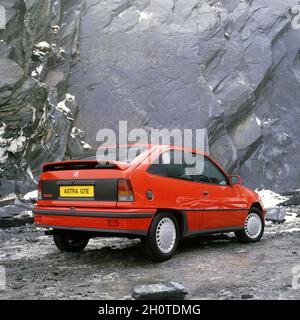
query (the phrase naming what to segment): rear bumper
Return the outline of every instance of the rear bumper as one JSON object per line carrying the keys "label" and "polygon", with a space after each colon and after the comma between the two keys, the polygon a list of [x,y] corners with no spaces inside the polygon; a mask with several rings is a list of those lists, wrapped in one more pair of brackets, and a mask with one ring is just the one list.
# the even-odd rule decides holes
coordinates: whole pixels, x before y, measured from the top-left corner
{"label": "rear bumper", "polygon": [[156,210],[150,209],[114,209],[114,210],[87,208],[46,207],[45,207],[37,206],[33,209],[34,217],[34,221],[37,226],[48,228],[67,230],[71,230],[93,232],[116,235],[134,235],[143,236],[147,235],[151,222]]}

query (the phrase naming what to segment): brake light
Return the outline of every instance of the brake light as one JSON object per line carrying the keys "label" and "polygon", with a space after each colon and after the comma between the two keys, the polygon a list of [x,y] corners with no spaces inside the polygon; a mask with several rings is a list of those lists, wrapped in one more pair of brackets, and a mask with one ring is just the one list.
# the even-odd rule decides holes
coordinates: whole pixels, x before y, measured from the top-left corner
{"label": "brake light", "polygon": [[118,201],[119,201],[127,202],[134,201],[134,197],[133,190],[131,185],[130,180],[126,179],[119,179],[118,182]]}
{"label": "brake light", "polygon": [[39,181],[38,186],[38,200],[41,200],[42,198],[42,183],[43,182]]}

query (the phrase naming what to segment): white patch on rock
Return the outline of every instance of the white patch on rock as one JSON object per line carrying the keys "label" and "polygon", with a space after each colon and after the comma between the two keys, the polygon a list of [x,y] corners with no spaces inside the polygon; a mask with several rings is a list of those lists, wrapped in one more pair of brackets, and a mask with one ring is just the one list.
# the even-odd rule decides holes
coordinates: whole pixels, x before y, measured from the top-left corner
{"label": "white patch on rock", "polygon": [[21,135],[18,138],[11,140],[10,145],[7,149],[8,152],[16,153],[22,151],[23,147],[26,142],[26,137],[25,137]]}
{"label": "white patch on rock", "polygon": [[76,127],[73,127],[70,132],[70,134],[71,138],[76,139],[78,139],[80,143],[84,150],[89,150],[93,148],[87,143],[84,140],[80,140],[80,138],[83,139],[85,138],[85,134],[84,131]]}
{"label": "white patch on rock", "polygon": [[85,135],[84,131],[76,127],[74,127],[71,129],[70,136],[73,138],[78,138],[76,137],[84,138],[85,136]]}
{"label": "white patch on rock", "polygon": [[44,61],[43,60],[45,56],[47,54],[39,50],[33,50],[33,56],[37,57],[40,61]]}
{"label": "white patch on rock", "polygon": [[50,52],[53,50],[53,46],[52,46],[48,43],[44,41],[34,44],[33,49],[33,56],[37,57],[40,61],[43,61],[45,56]]}
{"label": "white patch on rock", "polygon": [[36,69],[32,71],[31,75],[32,77],[36,77],[36,76],[40,75],[43,69],[43,65],[40,65],[40,66],[36,68]]}
{"label": "white patch on rock", "polygon": [[5,196],[6,197],[1,197],[1,201],[14,200],[16,198],[16,194],[14,193],[12,193]]}
{"label": "white patch on rock", "polygon": [[0,163],[5,161],[8,157],[7,152],[16,153],[22,151],[23,147],[27,140],[22,131],[20,132],[20,136],[14,139],[15,138],[11,138],[7,139],[2,137],[5,132],[6,125],[3,122],[0,128]]}
{"label": "white patch on rock", "polygon": [[300,230],[300,228],[295,227],[290,229],[284,230],[279,231],[279,233],[288,233],[299,232]]}
{"label": "white patch on rock", "polygon": [[297,214],[297,212],[295,212],[291,211],[288,207],[287,209],[287,212],[285,216],[285,219],[286,223],[292,223],[298,220],[299,220],[299,218]]}
{"label": "white patch on rock", "polygon": [[67,116],[69,120],[75,120],[72,117],[73,115],[71,111],[66,105],[66,101],[74,101],[75,99],[76,98],[72,95],[67,93],[64,100],[60,101],[56,107],[56,109],[63,113]]}
{"label": "white patch on rock", "polygon": [[7,143],[7,139],[2,138],[2,137],[5,132],[6,125],[3,122],[2,125],[0,128],[0,162],[4,162],[6,160],[7,156],[6,154],[5,156],[6,151],[5,147]]}
{"label": "white patch on rock", "polygon": [[37,184],[39,183],[35,180],[35,179],[32,172],[31,168],[28,166],[27,167],[26,171],[31,180]]}
{"label": "white patch on rock", "polygon": [[151,11],[150,13],[143,11],[142,12],[138,10],[136,12],[138,13],[139,17],[139,22],[144,21],[142,20],[146,20],[146,21],[150,19],[152,19],[150,18],[154,15],[153,14]]}
{"label": "white patch on rock", "polygon": [[42,52],[48,52],[52,50],[52,46],[47,42],[45,41],[41,41],[43,42],[40,42],[34,45],[34,49],[35,49]]}
{"label": "white patch on rock", "polygon": [[38,191],[36,190],[32,190],[34,191],[29,192],[24,195],[24,200],[37,200],[38,196]]}
{"label": "white patch on rock", "polygon": [[92,147],[87,143],[83,141],[81,141],[81,146],[82,144],[83,149],[88,150],[92,149]]}
{"label": "white patch on rock", "polygon": [[74,129],[76,129],[74,126],[71,130],[70,135],[72,138],[76,138],[76,133]]}
{"label": "white patch on rock", "polygon": [[36,107],[35,109],[32,105],[31,107],[33,112],[32,115],[32,123],[35,123],[36,119]]}
{"label": "white patch on rock", "polygon": [[66,108],[65,101],[64,99],[63,101],[59,102],[57,106],[57,110],[58,110],[68,116],[73,114],[71,112],[71,111],[67,106]]}
{"label": "white patch on rock", "polygon": [[71,101],[75,101],[75,96],[68,93],[66,93],[65,98],[67,100]]}
{"label": "white patch on rock", "polygon": [[279,203],[283,202],[289,199],[289,198],[276,193],[270,190],[263,189],[261,190],[254,190],[258,193],[265,208],[272,208],[276,207]]}

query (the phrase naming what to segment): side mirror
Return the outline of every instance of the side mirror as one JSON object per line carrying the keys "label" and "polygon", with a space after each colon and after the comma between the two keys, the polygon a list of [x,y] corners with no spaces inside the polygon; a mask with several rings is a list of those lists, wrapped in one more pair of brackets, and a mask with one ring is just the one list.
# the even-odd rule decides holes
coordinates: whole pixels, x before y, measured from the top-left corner
{"label": "side mirror", "polygon": [[231,176],[230,177],[230,184],[232,185],[241,184],[241,177],[237,175],[233,175]]}

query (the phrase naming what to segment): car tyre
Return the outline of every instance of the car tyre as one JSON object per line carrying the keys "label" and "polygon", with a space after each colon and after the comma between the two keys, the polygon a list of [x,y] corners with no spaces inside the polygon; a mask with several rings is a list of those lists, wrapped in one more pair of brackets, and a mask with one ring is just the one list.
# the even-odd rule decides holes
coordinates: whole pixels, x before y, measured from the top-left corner
{"label": "car tyre", "polygon": [[256,208],[251,208],[245,220],[243,230],[242,230],[235,232],[235,235],[238,241],[242,243],[251,243],[259,241],[263,235],[264,231],[265,223],[260,210]]}
{"label": "car tyre", "polygon": [[154,261],[159,262],[165,261],[171,258],[174,254],[178,246],[179,238],[179,231],[178,224],[177,220],[172,213],[164,212],[156,214],[152,222],[147,236],[141,239],[141,244],[144,252],[150,259]]}
{"label": "car tyre", "polygon": [[89,238],[81,236],[82,235],[63,233],[54,233],[53,235],[53,239],[55,244],[60,251],[65,252],[78,252],[83,250],[87,245],[89,241]]}

